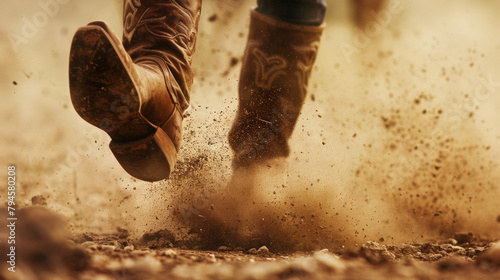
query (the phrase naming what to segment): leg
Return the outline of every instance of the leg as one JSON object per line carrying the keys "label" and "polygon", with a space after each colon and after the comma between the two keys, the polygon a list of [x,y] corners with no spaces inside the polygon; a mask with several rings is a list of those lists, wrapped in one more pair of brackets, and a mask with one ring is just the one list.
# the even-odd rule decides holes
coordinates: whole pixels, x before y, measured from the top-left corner
{"label": "leg", "polygon": [[77,31],[71,45],[69,72],[72,103],[80,116],[88,122],[106,131],[112,139],[110,147],[117,160],[128,173],[137,178],[148,181],[156,181],[168,177],[174,166],[181,142],[183,113],[188,106],[193,75],[191,69],[191,57],[194,51],[201,5],[201,0],[125,0],[124,9],[124,24],[123,45],[104,22],[93,22]]}
{"label": "leg", "polygon": [[235,155],[232,163],[236,166],[246,166],[272,158],[289,156],[288,140],[292,133],[305,99],[309,77],[318,51],[319,43],[326,6],[323,0],[296,0],[292,1],[278,0],[259,0],[257,8],[251,12],[251,22],[247,45],[245,50],[239,84],[239,105],[237,114],[228,136],[229,143]]}

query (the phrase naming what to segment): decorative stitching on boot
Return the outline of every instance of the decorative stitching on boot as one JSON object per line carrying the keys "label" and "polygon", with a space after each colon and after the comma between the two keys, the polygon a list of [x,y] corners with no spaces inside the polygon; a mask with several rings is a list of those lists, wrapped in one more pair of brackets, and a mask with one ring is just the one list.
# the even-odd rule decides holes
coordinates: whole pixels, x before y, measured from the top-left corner
{"label": "decorative stitching on boot", "polygon": [[293,46],[293,49],[300,53],[307,53],[310,55],[305,55],[303,60],[299,60],[297,63],[297,70],[294,72],[297,77],[302,96],[306,96],[308,80],[310,76],[319,47],[319,41],[315,41],[308,46]]}
{"label": "decorative stitching on boot", "polygon": [[256,70],[255,81],[256,85],[267,90],[270,90],[273,83],[276,78],[281,75],[286,75],[285,69],[287,68],[288,64],[285,58],[281,56],[277,55],[270,56],[266,56],[265,52],[257,48],[253,48],[251,52],[255,59]]}
{"label": "decorative stitching on boot", "polygon": [[[164,16],[157,18],[153,18],[142,20],[150,8],[148,7],[141,10],[140,9],[142,6],[140,0],[129,0],[131,1],[126,1],[124,11],[124,24],[123,37],[129,42],[131,42],[133,36],[138,27],[142,26],[146,23],[155,22],[161,22],[167,18]],[[137,15],[138,12],[141,15]]]}

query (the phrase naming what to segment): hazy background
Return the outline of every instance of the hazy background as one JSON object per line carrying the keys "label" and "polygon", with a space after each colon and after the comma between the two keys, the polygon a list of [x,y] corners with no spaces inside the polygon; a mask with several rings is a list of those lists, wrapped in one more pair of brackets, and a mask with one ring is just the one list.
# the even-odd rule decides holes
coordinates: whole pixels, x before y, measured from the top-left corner
{"label": "hazy background", "polygon": [[[229,185],[231,155],[226,138],[237,104],[237,83],[241,62],[230,68],[231,58],[240,59],[246,42],[250,8],[255,2],[230,0],[204,1],[194,62],[195,80],[193,87],[191,117],[184,121],[185,136],[178,169],[172,180],[152,184],[137,181],[122,171],[108,148],[109,136],[80,119],[71,105],[67,72],[69,49],[76,28],[95,20],[104,20],[121,35],[121,1],[62,1],[48,14],[37,1],[1,1],[0,34],[0,79],[2,131],[0,135],[2,165],[16,164],[18,177],[17,202],[21,205],[31,205],[33,196],[44,195],[49,207],[67,216],[74,231],[113,232],[118,225],[140,235],[144,231],[167,228],[183,235],[182,222],[189,222],[210,204],[215,204],[216,213],[241,193],[234,212],[215,214],[223,221],[242,217],[253,225],[263,217],[286,217],[287,221],[272,234],[286,238],[300,238],[325,246],[340,242],[351,243],[383,238],[389,243],[448,236],[455,231],[471,231],[480,235],[498,237],[500,157],[500,36],[500,2],[464,0],[432,1],[392,1],[396,10],[387,9],[379,24],[365,30],[356,30],[351,24],[349,0],[328,1],[327,24],[310,84],[308,98],[291,141],[292,153],[288,162],[277,167],[265,168],[251,180],[236,178]],[[266,221],[257,223],[263,229],[270,225]],[[216,21],[208,21],[215,13]],[[5,200],[6,189],[0,195]]]}

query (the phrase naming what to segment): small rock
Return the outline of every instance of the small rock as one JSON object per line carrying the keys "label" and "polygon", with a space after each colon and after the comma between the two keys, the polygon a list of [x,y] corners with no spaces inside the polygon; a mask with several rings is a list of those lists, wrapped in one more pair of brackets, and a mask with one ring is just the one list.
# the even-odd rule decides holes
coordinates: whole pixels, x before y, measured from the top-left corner
{"label": "small rock", "polygon": [[448,243],[452,245],[457,245],[458,243],[459,242],[455,239],[453,238],[449,238],[451,239],[448,239]]}
{"label": "small rock", "polygon": [[252,248],[248,250],[247,253],[248,254],[256,255],[257,253],[257,249],[253,248]]}
{"label": "small rock", "polygon": [[128,230],[126,229],[122,229],[124,228],[117,227],[117,230],[118,236],[120,239],[124,239],[128,237],[130,236],[128,235],[130,235]]}
{"label": "small rock", "polygon": [[36,205],[47,206],[47,204],[46,197],[42,195],[36,195],[31,198],[32,204],[32,205]]}
{"label": "small rock", "polygon": [[387,251],[384,251],[380,253],[381,256],[384,261],[394,261],[396,260],[396,256],[391,252]]}
{"label": "small rock", "polygon": [[135,248],[134,245],[130,245],[125,247],[124,246],[124,250],[128,252],[134,251]]}
{"label": "small rock", "polygon": [[238,247],[234,248],[234,251],[240,252],[244,252],[245,250],[245,249],[241,247]]}
{"label": "small rock", "polygon": [[161,254],[161,255],[169,257],[173,257],[177,256],[177,252],[175,252],[175,251],[171,249],[168,249],[164,251]]}
{"label": "small rock", "polygon": [[207,261],[211,263],[213,263],[217,262],[217,260],[214,254],[209,253],[208,256]]}
{"label": "small rock", "polygon": [[261,255],[265,255],[270,254],[270,252],[268,248],[265,246],[260,247],[257,251],[257,254]]}
{"label": "small rock", "polygon": [[485,249],[485,247],[479,246],[481,247],[476,247],[474,248],[476,253],[480,253],[484,251]]}

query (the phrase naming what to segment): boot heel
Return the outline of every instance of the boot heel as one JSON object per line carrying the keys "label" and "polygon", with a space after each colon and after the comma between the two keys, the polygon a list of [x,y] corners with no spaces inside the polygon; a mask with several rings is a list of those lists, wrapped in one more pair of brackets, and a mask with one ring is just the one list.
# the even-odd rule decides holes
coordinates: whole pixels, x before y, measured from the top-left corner
{"label": "boot heel", "polygon": [[169,137],[161,128],[157,128],[155,133],[145,138],[131,142],[119,143],[112,141],[110,144],[110,148],[116,158],[122,167],[131,175],[139,179],[152,182],[162,180],[168,178],[171,172],[174,168],[177,154],[176,149]]}

